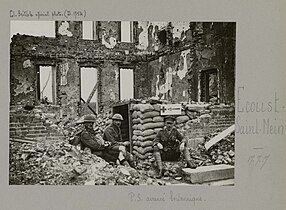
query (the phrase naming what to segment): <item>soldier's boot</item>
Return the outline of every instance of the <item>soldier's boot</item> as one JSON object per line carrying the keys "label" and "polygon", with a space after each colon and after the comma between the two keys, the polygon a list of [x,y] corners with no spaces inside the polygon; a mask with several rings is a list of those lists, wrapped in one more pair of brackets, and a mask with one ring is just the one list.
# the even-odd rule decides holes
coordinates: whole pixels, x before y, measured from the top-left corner
{"label": "soldier's boot", "polygon": [[154,156],[158,169],[158,176],[157,174],[156,178],[161,178],[163,175],[163,167],[161,157],[161,155],[159,151],[154,151]]}
{"label": "soldier's boot", "polygon": [[122,159],[121,163],[120,161],[121,165],[125,166],[130,167],[130,165],[127,160],[124,159],[123,161]]}
{"label": "soldier's boot", "polygon": [[128,152],[126,152],[126,159],[128,162],[130,166],[130,167],[135,168],[135,162],[134,158],[132,154]]}
{"label": "soldier's boot", "polygon": [[197,166],[193,159],[190,157],[190,153],[188,149],[186,147],[183,152],[184,156],[185,159],[187,163],[187,167],[193,169],[197,168]]}

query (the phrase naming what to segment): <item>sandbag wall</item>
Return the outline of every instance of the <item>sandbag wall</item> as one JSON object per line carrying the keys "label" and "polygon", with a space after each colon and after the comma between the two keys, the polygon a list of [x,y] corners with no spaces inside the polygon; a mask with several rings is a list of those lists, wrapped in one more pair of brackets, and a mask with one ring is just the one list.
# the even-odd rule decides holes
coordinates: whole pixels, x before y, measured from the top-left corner
{"label": "sandbag wall", "polygon": [[133,149],[132,153],[141,160],[145,159],[149,159],[153,154],[153,142],[157,133],[164,128],[164,118],[160,114],[160,110],[161,106],[158,104],[153,105],[149,104],[134,104],[132,108],[132,125],[133,133],[132,137]]}
{"label": "sandbag wall", "polygon": [[[201,104],[198,103],[194,104],[188,104],[182,107],[182,114],[176,116],[176,121],[175,125],[179,131],[188,140],[188,146],[194,149],[196,148],[198,144],[204,141],[204,137],[216,131],[221,131],[234,124],[234,108],[231,106],[222,105],[212,106],[209,104]],[[152,157],[153,153],[152,145],[157,133],[164,128],[164,116],[160,116],[161,104],[152,104],[132,104],[132,128],[133,132],[132,137],[132,142],[133,148],[132,153],[141,160],[146,160]]]}

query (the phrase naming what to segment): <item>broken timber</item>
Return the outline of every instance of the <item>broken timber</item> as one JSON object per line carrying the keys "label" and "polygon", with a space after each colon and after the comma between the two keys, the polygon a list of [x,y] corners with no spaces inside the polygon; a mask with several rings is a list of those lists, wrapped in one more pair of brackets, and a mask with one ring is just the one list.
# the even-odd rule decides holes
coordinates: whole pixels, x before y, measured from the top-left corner
{"label": "broken timber", "polygon": [[93,113],[93,114],[97,115],[97,114],[89,104],[91,100],[94,95],[94,94],[98,88],[99,84],[97,81],[96,83],[93,88],[93,89],[90,94],[87,100],[85,102],[84,99],[81,98],[81,99],[84,103]]}
{"label": "broken timber", "polygon": [[36,139],[32,139],[22,138],[11,137],[9,138],[11,142],[12,141],[24,143],[37,143],[37,140]]}
{"label": "broken timber", "polygon": [[235,125],[233,125],[231,126],[214,137],[207,142],[206,141],[205,148],[207,150],[215,144],[227,136],[235,130]]}

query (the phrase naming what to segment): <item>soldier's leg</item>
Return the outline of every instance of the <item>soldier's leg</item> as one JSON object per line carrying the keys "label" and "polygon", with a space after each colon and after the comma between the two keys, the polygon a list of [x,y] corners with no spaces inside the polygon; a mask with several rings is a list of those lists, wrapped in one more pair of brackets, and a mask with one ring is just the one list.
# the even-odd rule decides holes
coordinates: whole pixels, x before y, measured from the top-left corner
{"label": "soldier's leg", "polygon": [[163,166],[160,152],[159,148],[156,146],[154,146],[154,152],[153,154],[159,171],[157,178],[158,178],[162,177],[163,173]]}
{"label": "soldier's leg", "polygon": [[119,162],[121,165],[130,166],[126,160],[125,158],[126,156],[126,151],[125,146],[116,145],[112,145],[114,146],[109,147],[110,152],[112,153],[112,151],[118,152],[118,161],[115,162]]}
{"label": "soldier's leg", "polygon": [[135,168],[135,163],[134,158],[132,154],[126,151],[126,155],[125,158],[127,160],[131,167]]}
{"label": "soldier's leg", "polygon": [[187,167],[194,169],[197,167],[197,166],[192,158],[191,159],[190,153],[187,147],[185,147],[183,151],[183,155],[187,163]]}

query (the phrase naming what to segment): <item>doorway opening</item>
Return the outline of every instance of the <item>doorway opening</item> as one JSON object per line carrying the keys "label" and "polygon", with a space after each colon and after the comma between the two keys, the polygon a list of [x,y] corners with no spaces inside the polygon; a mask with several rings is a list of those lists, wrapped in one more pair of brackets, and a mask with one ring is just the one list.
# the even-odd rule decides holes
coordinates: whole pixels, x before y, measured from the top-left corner
{"label": "doorway opening", "polygon": [[218,102],[219,100],[219,82],[218,73],[217,69],[208,69],[200,72],[200,82],[199,86],[200,90],[200,95],[199,97],[200,101],[205,102]]}

